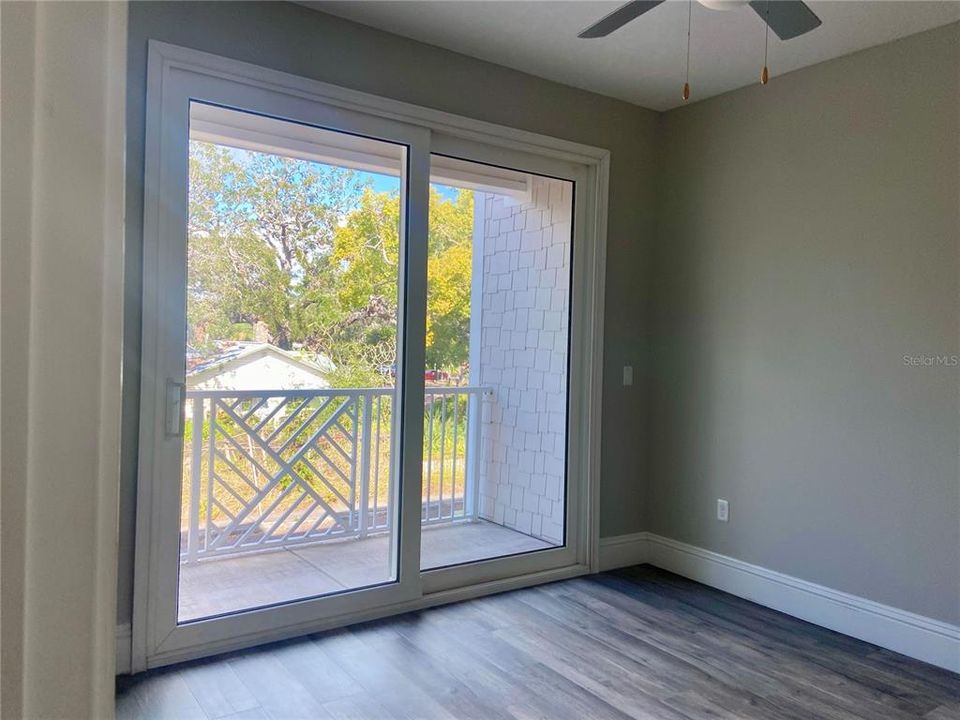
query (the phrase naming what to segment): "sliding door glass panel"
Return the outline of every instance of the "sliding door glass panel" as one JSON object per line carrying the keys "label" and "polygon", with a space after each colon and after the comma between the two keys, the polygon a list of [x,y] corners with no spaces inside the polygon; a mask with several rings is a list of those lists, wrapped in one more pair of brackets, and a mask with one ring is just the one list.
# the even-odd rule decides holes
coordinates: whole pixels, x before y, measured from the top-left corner
{"label": "sliding door glass panel", "polygon": [[397,462],[399,423],[396,363],[401,243],[401,190],[407,150],[401,145],[193,102],[190,116],[184,424],[180,516],[180,557],[177,616],[180,623],[393,582],[397,580]]}
{"label": "sliding door glass panel", "polygon": [[573,199],[574,182],[437,155],[432,156],[429,228],[421,568],[425,570],[560,547],[565,544],[568,362]]}

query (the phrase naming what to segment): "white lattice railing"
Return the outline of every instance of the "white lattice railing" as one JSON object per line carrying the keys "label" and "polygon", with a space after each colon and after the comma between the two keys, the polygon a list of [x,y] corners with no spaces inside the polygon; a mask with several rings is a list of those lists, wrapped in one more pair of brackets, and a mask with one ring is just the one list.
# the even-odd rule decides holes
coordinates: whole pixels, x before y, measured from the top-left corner
{"label": "white lattice railing", "polygon": [[[333,389],[323,390],[267,391],[188,390],[184,447],[181,559],[185,562],[338,538],[388,532],[392,524],[395,439],[393,416],[394,389]],[[475,518],[478,503],[480,430],[483,401],[489,390],[473,387],[427,387],[425,394],[422,523],[434,524]]]}

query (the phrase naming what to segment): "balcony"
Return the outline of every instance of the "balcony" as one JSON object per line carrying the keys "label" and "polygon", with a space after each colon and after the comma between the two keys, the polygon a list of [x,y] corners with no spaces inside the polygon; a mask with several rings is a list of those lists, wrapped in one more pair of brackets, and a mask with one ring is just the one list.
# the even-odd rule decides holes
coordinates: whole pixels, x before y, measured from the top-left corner
{"label": "balcony", "polygon": [[[391,549],[400,452],[393,389],[370,385],[391,384],[406,296],[402,273],[401,146],[198,103],[191,103],[190,208],[187,266],[186,401],[180,507],[179,619],[185,621],[390,581],[394,571]],[[566,515],[568,339],[573,182],[453,158],[431,157],[425,358],[435,374],[425,379],[421,568],[426,569],[563,545]],[[444,387],[447,373],[460,377]]]}
{"label": "balcony", "polygon": [[[241,391],[188,389],[182,474],[179,618],[181,622],[387,582],[393,578],[390,545],[394,519],[396,438],[392,388]],[[421,567],[431,568],[551,547],[552,543],[490,521],[479,512],[481,479],[485,472],[481,428],[490,425],[495,394],[484,387],[428,387],[425,392]]]}

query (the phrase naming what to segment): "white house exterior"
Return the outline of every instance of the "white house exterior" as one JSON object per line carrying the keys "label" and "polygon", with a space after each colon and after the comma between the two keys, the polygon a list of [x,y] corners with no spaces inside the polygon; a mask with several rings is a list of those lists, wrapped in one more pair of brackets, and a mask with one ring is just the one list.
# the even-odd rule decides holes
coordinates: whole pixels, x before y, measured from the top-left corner
{"label": "white house exterior", "polygon": [[331,387],[326,374],[333,369],[333,363],[323,357],[319,363],[310,362],[268,343],[238,342],[216,356],[201,363],[190,370],[187,376],[188,390],[276,390],[321,389]]}

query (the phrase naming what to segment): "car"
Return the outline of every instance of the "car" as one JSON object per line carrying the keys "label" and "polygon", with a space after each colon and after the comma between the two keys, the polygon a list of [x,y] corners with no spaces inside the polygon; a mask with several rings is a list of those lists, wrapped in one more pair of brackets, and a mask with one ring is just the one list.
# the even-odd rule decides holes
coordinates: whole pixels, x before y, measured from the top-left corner
{"label": "car", "polygon": [[[443,382],[450,380],[450,373],[439,369],[426,369],[424,372],[424,380],[427,382]],[[396,364],[382,365],[378,367],[378,371],[383,375],[392,378],[396,378]]]}

